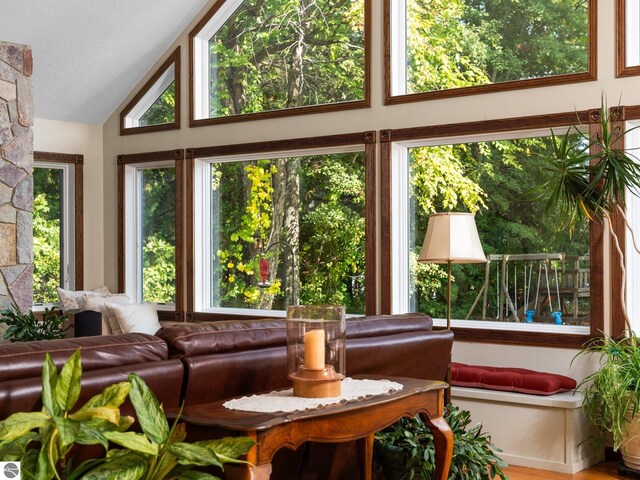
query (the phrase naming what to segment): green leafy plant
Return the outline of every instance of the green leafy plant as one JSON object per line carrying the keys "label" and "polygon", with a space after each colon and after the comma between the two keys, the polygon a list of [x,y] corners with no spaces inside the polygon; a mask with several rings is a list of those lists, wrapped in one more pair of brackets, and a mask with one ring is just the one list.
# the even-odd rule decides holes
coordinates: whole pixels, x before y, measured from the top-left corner
{"label": "green leafy plant", "polygon": [[[445,410],[444,418],[450,426],[454,435],[454,446],[449,478],[457,480],[481,480],[499,478],[503,480],[507,479],[502,469],[507,465],[495,452],[501,451],[491,443],[490,435],[482,431],[482,425],[478,424],[470,428],[471,420],[469,412],[449,404]],[[413,419],[407,418],[401,419],[386,429],[376,434],[378,460],[385,468],[384,461],[380,461],[381,450],[390,447],[402,455],[403,470],[398,478],[410,480],[416,478],[427,480],[434,478],[435,472],[435,448],[431,432],[419,416]]]}
{"label": "green leafy plant", "polygon": [[[136,480],[140,479],[151,480],[173,479],[220,480],[213,475],[193,470],[194,466],[221,466],[228,462],[247,463],[237,457],[246,454],[255,443],[247,437],[237,437],[191,443],[185,442],[185,427],[176,420],[170,428],[161,406],[155,396],[142,379],[135,373],[129,374],[129,381],[109,386],[78,409],[73,411],[80,394],[81,369],[80,350],[76,350],[58,373],[49,354],[45,356],[42,377],[42,410],[38,412],[20,412],[12,414],[0,423],[0,461],[21,461],[22,472],[29,478],[40,480],[111,479]],[[74,469],[69,457],[75,445],[101,445],[107,450],[106,457],[87,460]],[[126,431],[135,421],[134,417],[120,415],[120,407],[128,395],[134,407],[142,433]],[[110,448],[111,443],[124,448]]]}
{"label": "green leafy plant", "polygon": [[[614,450],[618,450],[621,446],[628,430],[629,419],[634,417],[638,411],[640,400],[640,350],[637,346],[637,337],[624,337],[617,340],[607,336],[593,341],[577,355],[594,354],[599,355],[600,363],[598,370],[588,376],[578,385],[578,389],[584,388],[583,401],[584,412],[594,425],[602,431],[611,433]],[[594,437],[594,443],[598,448],[601,443],[601,437]]]}
{"label": "green leafy plant", "polygon": [[618,265],[623,273],[620,291],[620,299],[624,318],[630,337],[633,338],[631,325],[626,310],[626,275],[625,260],[618,236],[614,230],[610,218],[615,213],[622,217],[631,235],[634,248],[640,253],[634,234],[627,221],[624,209],[626,194],[640,195],[640,164],[638,159],[630,150],[618,148],[624,138],[632,129],[626,131],[614,120],[603,97],[599,115],[598,133],[593,137],[576,125],[570,127],[564,135],[557,136],[552,132],[554,147],[553,154],[542,158],[545,163],[546,181],[537,189],[541,196],[546,197],[546,212],[555,211],[559,213],[570,230],[580,221],[596,220],[601,221],[609,233],[618,256]]}
{"label": "green leafy plant", "polygon": [[162,409],[155,396],[141,378],[135,374],[129,374],[131,386],[130,397],[143,433],[113,431],[105,433],[106,439],[124,448],[108,450],[106,461],[81,478],[88,480],[109,480],[114,478],[114,473],[118,471],[118,478],[130,480],[144,479],[149,480],[176,479],[195,480],[220,480],[216,476],[195,470],[191,467],[217,466],[222,468],[224,463],[247,463],[238,457],[248,452],[255,442],[247,437],[232,437],[188,443],[184,441],[186,435],[184,425],[179,425],[177,419],[170,428]]}
{"label": "green leafy plant", "polygon": [[65,337],[65,332],[70,326],[64,327],[64,322],[69,318],[65,315],[58,315],[53,308],[46,308],[43,313],[40,320],[34,314],[32,310],[23,314],[14,302],[11,308],[0,311],[0,320],[5,323],[8,327],[4,334],[4,339],[13,342],[25,342],[39,340],[57,339]]}
{"label": "green leafy plant", "polygon": [[[108,449],[108,442],[105,434],[110,431],[125,430],[134,422],[133,418],[120,415],[119,407],[127,397],[130,387],[128,382],[117,383],[108,387],[72,413],[80,394],[80,380],[82,373],[80,358],[80,350],[77,350],[67,361],[58,373],[49,354],[46,354],[42,376],[42,399],[43,409],[39,412],[20,412],[12,414],[0,423],[0,459],[4,461],[20,461],[23,472],[39,480],[61,479],[58,470],[63,471],[67,470],[67,457],[74,444],[91,445],[101,445]],[[82,472],[91,462],[79,466],[77,471]],[[76,478],[73,474],[67,479]]]}

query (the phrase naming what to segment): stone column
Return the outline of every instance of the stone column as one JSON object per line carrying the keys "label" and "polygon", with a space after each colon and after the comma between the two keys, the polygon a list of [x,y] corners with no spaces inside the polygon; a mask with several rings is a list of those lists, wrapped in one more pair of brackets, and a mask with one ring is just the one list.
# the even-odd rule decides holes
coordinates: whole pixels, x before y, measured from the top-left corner
{"label": "stone column", "polygon": [[32,222],[33,188],[32,170],[33,166],[33,112],[32,89],[32,61],[31,50],[25,46],[0,42],[0,309],[6,308],[14,302],[24,312],[31,308],[33,299],[33,241]]}

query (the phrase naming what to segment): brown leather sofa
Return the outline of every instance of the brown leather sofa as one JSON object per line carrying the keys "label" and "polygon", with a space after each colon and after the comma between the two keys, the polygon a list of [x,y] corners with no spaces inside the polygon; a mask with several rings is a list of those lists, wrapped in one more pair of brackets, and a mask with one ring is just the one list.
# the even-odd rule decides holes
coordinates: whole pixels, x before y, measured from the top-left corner
{"label": "brown leather sofa", "polygon": [[[286,363],[286,324],[284,319],[263,319],[259,320],[233,320],[210,323],[184,323],[163,327],[156,335],[134,334],[86,337],[47,341],[0,345],[0,420],[14,412],[40,409],[41,373],[45,352],[50,352],[58,369],[76,349],[81,348],[83,372],[80,405],[108,385],[125,380],[130,372],[136,372],[146,381],[164,406],[177,407],[183,399],[189,405],[289,386]],[[347,374],[376,374],[444,380],[450,360],[453,335],[450,331],[433,331],[431,317],[419,314],[352,318],[347,321],[347,345],[346,364]],[[311,445],[294,452],[280,452],[274,462],[274,479],[312,478],[333,480],[357,478],[354,446],[340,446],[340,455],[334,455],[335,446]],[[123,411],[131,414],[131,406],[123,405]]]}
{"label": "brown leather sofa", "polygon": [[[160,338],[145,334],[134,333],[122,335],[86,337],[0,345],[0,419],[4,419],[13,412],[39,410],[42,384],[41,375],[45,354],[49,352],[58,370],[73,352],[80,347],[83,372],[81,394],[78,406],[113,383],[125,381],[130,372],[137,372],[153,390],[161,403],[168,406],[178,406],[181,402],[179,386],[183,383],[184,369],[183,364],[178,360],[169,358],[167,344]],[[129,414],[133,411],[131,405],[123,405],[123,411]]]}
{"label": "brown leather sofa", "polygon": [[[170,357],[182,360],[185,367],[185,382],[183,386],[183,396],[187,405],[217,400],[290,386],[287,376],[286,343],[286,320],[264,319],[260,320],[236,320],[207,323],[185,323],[172,325],[162,328],[156,335],[168,342]],[[453,334],[449,331],[432,331],[432,317],[420,314],[360,317],[347,320],[346,365],[347,375],[364,374],[376,374],[444,380],[449,363]]]}

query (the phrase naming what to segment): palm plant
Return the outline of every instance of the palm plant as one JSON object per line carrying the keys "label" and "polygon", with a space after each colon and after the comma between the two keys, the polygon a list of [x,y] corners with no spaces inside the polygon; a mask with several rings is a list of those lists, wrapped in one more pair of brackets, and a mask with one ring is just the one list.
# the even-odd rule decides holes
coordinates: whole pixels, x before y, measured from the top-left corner
{"label": "palm plant", "polygon": [[[578,126],[572,126],[561,136],[556,136],[552,130],[554,152],[552,156],[543,158],[548,179],[539,189],[548,196],[545,208],[546,212],[557,208],[570,231],[581,221],[594,220],[603,222],[618,254],[619,265],[622,272],[622,283],[620,291],[620,297],[624,319],[629,336],[633,338],[631,325],[626,310],[626,271],[624,257],[619,238],[612,226],[611,217],[616,213],[622,217],[632,237],[634,248],[640,253],[633,231],[630,227],[625,214],[625,201],[627,192],[640,197],[640,164],[638,158],[628,149],[621,149],[622,140],[630,130],[625,131],[612,117],[603,98],[600,110],[600,130],[593,139]],[[574,132],[578,134],[576,143]]]}

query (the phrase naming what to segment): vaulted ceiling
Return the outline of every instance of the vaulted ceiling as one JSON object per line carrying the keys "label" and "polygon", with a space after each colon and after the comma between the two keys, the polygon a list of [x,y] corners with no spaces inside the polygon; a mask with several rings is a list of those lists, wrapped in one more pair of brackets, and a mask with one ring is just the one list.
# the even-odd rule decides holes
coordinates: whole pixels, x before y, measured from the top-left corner
{"label": "vaulted ceiling", "polygon": [[107,119],[151,67],[165,52],[207,2],[203,0],[0,0],[0,41],[31,45],[34,62],[34,115],[39,118],[101,124]]}

